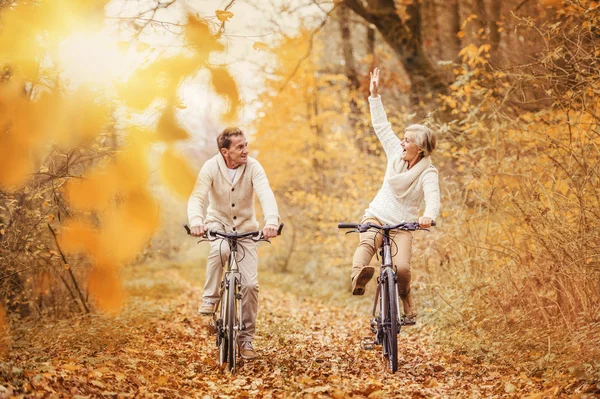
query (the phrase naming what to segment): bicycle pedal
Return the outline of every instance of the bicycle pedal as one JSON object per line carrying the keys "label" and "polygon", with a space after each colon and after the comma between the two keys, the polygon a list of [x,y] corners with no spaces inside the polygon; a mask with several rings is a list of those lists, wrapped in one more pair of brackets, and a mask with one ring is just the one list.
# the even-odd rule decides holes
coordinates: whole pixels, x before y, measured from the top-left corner
{"label": "bicycle pedal", "polygon": [[364,350],[374,350],[377,343],[374,341],[373,341],[371,337],[364,337],[366,338],[362,338],[361,343]]}

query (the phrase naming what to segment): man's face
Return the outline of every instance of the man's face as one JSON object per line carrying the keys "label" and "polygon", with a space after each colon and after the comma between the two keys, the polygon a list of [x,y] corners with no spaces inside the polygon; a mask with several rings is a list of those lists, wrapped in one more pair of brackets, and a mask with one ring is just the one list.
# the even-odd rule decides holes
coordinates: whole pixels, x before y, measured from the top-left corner
{"label": "man's face", "polygon": [[244,164],[247,164],[248,160],[248,144],[244,135],[239,135],[231,137],[231,143],[229,149],[220,149],[226,161],[228,167],[232,169]]}

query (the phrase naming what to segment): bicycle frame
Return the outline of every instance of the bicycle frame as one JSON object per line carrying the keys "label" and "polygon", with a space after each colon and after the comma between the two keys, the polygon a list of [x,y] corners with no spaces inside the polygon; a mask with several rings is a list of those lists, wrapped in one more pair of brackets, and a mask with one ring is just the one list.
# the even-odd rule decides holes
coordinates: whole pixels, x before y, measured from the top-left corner
{"label": "bicycle frame", "polygon": [[[245,233],[226,233],[214,231],[206,231],[202,241],[214,241],[220,239],[227,241],[230,247],[230,254],[222,278],[218,307],[219,319],[216,318],[217,310],[213,315],[213,324],[216,330],[216,342],[219,349],[219,364],[223,365],[226,361],[230,371],[234,373],[236,369],[237,347],[237,337],[239,332],[245,329],[243,322],[241,286],[241,274],[238,264],[237,256],[239,241],[247,239],[257,242],[262,241],[271,242],[263,237],[262,232],[256,231]],[[191,229],[184,224],[187,233],[191,236]],[[277,234],[281,234],[283,226],[281,222]],[[235,321],[231,316],[231,312],[235,312]]]}
{"label": "bicycle frame", "polygon": [[402,223],[393,226],[387,225],[381,226],[370,223],[363,224],[351,223],[339,223],[337,228],[353,228],[352,232],[365,232],[372,228],[380,231],[382,235],[382,242],[379,248],[381,256],[381,263],[380,274],[377,280],[377,288],[373,308],[373,318],[370,324],[371,330],[375,335],[375,342],[368,338],[363,338],[363,348],[372,350],[374,345],[383,345],[383,357],[387,358],[392,373],[398,370],[398,347],[397,336],[404,321],[401,315],[399,295],[396,274],[393,264],[390,231],[395,230],[411,231],[428,229],[420,228],[419,223]]}
{"label": "bicycle frame", "polygon": [[[228,320],[228,307],[223,305],[225,304],[228,297],[229,290],[233,288],[237,292],[239,293],[241,289],[241,273],[240,273],[236,256],[238,243],[237,240],[231,239],[232,240],[227,240],[230,246],[230,252],[225,270],[222,279],[220,293],[220,300],[218,306],[219,316],[220,321]],[[236,328],[238,333],[244,329],[241,303],[241,296],[236,302],[237,325]],[[228,331],[227,330],[228,326],[221,324],[223,335],[227,335]],[[232,280],[238,287],[231,287]],[[216,318],[216,311],[212,316]],[[220,344],[219,339],[216,345]],[[215,319],[215,325],[217,324]]]}
{"label": "bicycle frame", "polygon": [[[384,276],[387,268],[392,269],[394,280],[394,289],[397,299],[398,297],[398,288],[396,280],[396,274],[393,268],[391,249],[391,240],[389,230],[383,230],[382,243],[380,247],[381,264],[380,269],[380,275],[377,280],[377,286],[372,313],[373,317],[376,318],[380,315],[386,314],[387,310],[387,306],[384,295],[382,295],[382,289]],[[399,301],[396,301],[396,314],[401,316]],[[377,337],[378,344],[381,344],[379,333]],[[378,314],[378,308],[380,311]]]}

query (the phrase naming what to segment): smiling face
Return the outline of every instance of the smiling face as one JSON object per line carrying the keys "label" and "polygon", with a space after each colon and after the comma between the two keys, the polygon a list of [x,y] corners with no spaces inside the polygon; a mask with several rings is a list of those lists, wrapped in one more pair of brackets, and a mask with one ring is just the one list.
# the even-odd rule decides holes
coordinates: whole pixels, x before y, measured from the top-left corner
{"label": "smiling face", "polygon": [[231,143],[229,148],[222,148],[221,152],[226,162],[228,168],[233,169],[239,167],[240,165],[247,164],[248,160],[248,144],[244,135],[240,134],[231,137]]}
{"label": "smiling face", "polygon": [[414,131],[406,130],[404,136],[401,142],[401,144],[404,150],[403,159],[408,162],[410,166],[411,166],[418,162],[422,156],[422,152],[416,143],[417,133]]}

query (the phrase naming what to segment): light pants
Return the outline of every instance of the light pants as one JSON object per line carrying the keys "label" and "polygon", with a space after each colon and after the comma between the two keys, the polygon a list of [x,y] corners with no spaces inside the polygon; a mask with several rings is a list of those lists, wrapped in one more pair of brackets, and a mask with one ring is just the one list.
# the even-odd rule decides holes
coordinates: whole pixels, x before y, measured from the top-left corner
{"label": "light pants", "polygon": [[[409,231],[391,231],[390,236],[393,241],[391,245],[392,260],[393,264],[396,268],[399,295],[404,307],[404,311],[407,316],[415,316],[416,312],[410,291],[411,273],[410,262],[413,233]],[[378,230],[371,229],[364,233],[360,233],[360,241],[353,258],[352,277],[356,276],[364,266],[369,265],[376,251],[378,251],[382,243],[383,233]],[[367,217],[360,224],[364,224],[368,222],[379,225],[385,225],[375,218]]]}
{"label": "light pants", "polygon": [[[238,336],[238,342],[252,341],[255,333],[256,321],[258,306],[258,261],[257,244],[249,240],[238,241],[237,254],[238,267],[241,274],[242,316],[245,329],[240,332]],[[223,272],[227,265],[230,249],[228,241],[219,239],[210,243],[210,252],[207,260],[206,277],[203,296],[203,300],[216,303],[220,300],[219,292],[221,284]]]}

